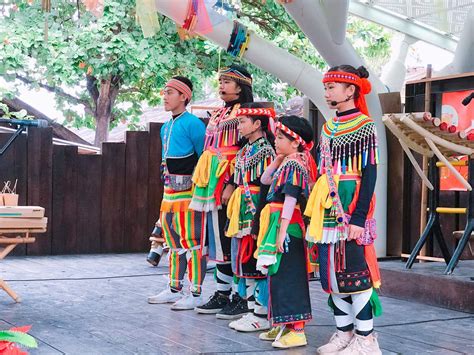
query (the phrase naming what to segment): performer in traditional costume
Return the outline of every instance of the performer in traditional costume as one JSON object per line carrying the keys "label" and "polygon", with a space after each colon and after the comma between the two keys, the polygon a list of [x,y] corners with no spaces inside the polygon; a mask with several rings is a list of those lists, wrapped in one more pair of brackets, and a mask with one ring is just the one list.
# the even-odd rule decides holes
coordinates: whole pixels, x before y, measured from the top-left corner
{"label": "performer in traditional costume", "polygon": [[239,288],[243,289],[249,309],[253,309],[253,313],[249,313],[243,317],[230,323],[229,327],[239,331],[248,332],[266,330],[271,327],[267,319],[268,289],[266,276],[256,270],[256,260],[253,255],[256,249],[256,238],[258,231],[260,213],[266,201],[260,201],[260,177],[276,156],[273,146],[275,138],[273,134],[275,113],[273,108],[268,108],[262,103],[253,103],[251,104],[242,104],[237,113],[239,134],[246,143],[239,151],[236,157],[233,183],[236,187],[227,206],[227,214],[229,221],[226,236],[233,238],[231,251],[233,272],[240,278]]}
{"label": "performer in traditional costume", "polygon": [[[148,303],[173,303],[171,308],[175,310],[183,310],[192,309],[202,304],[201,287],[206,271],[206,259],[202,254],[202,243],[205,231],[205,216],[203,212],[189,210],[192,196],[192,176],[194,169],[203,150],[205,134],[205,124],[197,117],[185,110],[192,97],[192,82],[188,79],[180,76],[172,78],[166,85],[163,94],[165,110],[172,112],[172,118],[164,124],[161,130],[162,152],[162,172],[164,180],[164,192],[161,207],[160,220],[165,241],[169,248],[169,286],[159,294],[148,298]],[[184,294],[183,281],[187,268],[191,286],[189,295]]]}
{"label": "performer in traditional costume", "polygon": [[[190,208],[196,211],[202,211],[207,213],[206,217],[209,259],[216,261],[216,270],[215,274],[217,290],[207,303],[196,308],[197,313],[210,314],[216,314],[217,318],[230,319],[238,318],[249,312],[246,301],[238,293],[237,280],[234,280],[231,263],[231,238],[225,237],[226,211],[226,206],[234,190],[232,179],[236,155],[240,148],[239,144],[240,138],[237,127],[239,123],[236,114],[241,104],[247,102],[253,102],[252,85],[252,79],[250,73],[241,66],[234,64],[219,72],[219,95],[226,105],[213,113],[207,127],[204,151],[199,161],[193,176],[195,187]],[[233,289],[235,293],[230,297]]]}
{"label": "performer in traditional costume", "polygon": [[373,242],[376,237],[375,224],[373,217],[375,202],[374,192],[377,174],[378,150],[376,131],[374,122],[369,116],[364,96],[372,90],[365,67],[356,68],[346,65],[331,68],[324,76],[325,98],[331,108],[336,110],[336,117],[330,119],[323,126],[320,140],[318,165],[320,176],[312,191],[305,214],[311,217],[306,240],[318,243],[321,284],[324,290],[329,293],[329,304],[333,308],[337,330],[328,343],[317,350],[321,354],[381,354],[377,340],[373,333],[373,315],[381,314],[381,306],[377,294],[374,289],[380,287],[380,276]]}
{"label": "performer in traditional costume", "polygon": [[257,270],[269,275],[270,308],[269,313],[273,326],[280,327],[261,334],[259,339],[266,340],[273,340],[272,346],[279,348],[291,348],[307,344],[304,328],[305,323],[312,318],[309,292],[307,264],[307,249],[305,239],[305,228],[302,216],[302,210],[309,194],[310,184],[316,178],[316,167],[313,159],[309,153],[313,145],[313,131],[308,121],[302,117],[294,116],[284,116],[276,125],[277,131],[275,145],[277,156],[275,160],[265,171],[261,179],[262,184],[271,184],[267,198],[268,203],[262,211],[260,218],[260,228],[258,237]]}

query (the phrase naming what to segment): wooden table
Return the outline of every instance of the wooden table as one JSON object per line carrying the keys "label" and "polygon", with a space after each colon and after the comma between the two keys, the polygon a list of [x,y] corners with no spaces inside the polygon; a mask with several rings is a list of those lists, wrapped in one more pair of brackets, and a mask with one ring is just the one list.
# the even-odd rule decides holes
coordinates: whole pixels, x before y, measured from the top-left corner
{"label": "wooden table", "polygon": [[[26,229],[0,229],[0,259],[4,259],[17,245],[24,244],[34,243],[36,240],[36,238],[31,236],[32,233],[36,234],[46,232],[46,229]],[[16,302],[21,302],[20,298],[1,277],[0,280],[0,287]]]}

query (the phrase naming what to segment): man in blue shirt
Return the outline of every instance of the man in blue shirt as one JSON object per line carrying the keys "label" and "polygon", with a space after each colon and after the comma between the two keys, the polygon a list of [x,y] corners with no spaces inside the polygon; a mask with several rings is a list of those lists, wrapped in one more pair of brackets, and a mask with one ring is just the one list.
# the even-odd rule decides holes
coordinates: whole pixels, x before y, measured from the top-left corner
{"label": "man in blue shirt", "polygon": [[[160,219],[166,244],[170,247],[169,283],[168,287],[157,295],[148,298],[148,303],[173,303],[171,308],[175,310],[183,310],[192,309],[202,304],[201,287],[206,271],[206,259],[202,254],[205,226],[205,216],[204,212],[193,211],[188,209],[192,196],[192,173],[203,150],[205,133],[205,125],[199,118],[186,111],[187,104],[191,101],[193,85],[189,79],[179,76],[175,76],[167,83],[163,91],[164,105],[165,110],[172,113],[172,118],[162,126],[161,132],[162,150],[162,165],[164,184],[164,193],[160,211]],[[183,280],[187,268],[191,286],[189,294],[185,294],[183,288]]]}

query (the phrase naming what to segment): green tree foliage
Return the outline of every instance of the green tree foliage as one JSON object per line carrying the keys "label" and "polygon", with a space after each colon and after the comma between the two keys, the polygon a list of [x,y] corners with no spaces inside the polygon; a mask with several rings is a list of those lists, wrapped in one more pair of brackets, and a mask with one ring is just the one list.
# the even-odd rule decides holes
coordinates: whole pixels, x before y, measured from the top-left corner
{"label": "green tree foliage", "polygon": [[[40,1],[5,1],[3,7],[3,18],[0,24],[0,75],[8,81],[19,80],[33,88],[40,87],[56,93],[57,106],[64,114],[68,123],[74,126],[96,128],[96,145],[106,140],[109,129],[119,122],[127,122],[132,129],[137,127],[143,104],[154,106],[160,104],[160,90],[168,78],[174,75],[189,76],[195,85],[195,99],[203,98],[203,87],[206,82],[216,85],[216,71],[219,65],[224,66],[235,60],[215,45],[198,38],[180,42],[174,22],[159,15],[160,31],[152,38],[144,38],[135,16],[135,0],[105,0],[104,16],[96,19],[74,0],[52,1],[52,10],[49,14],[42,11]],[[325,63],[281,6],[271,0],[265,2],[245,0],[236,15],[250,28],[260,35],[320,69],[324,69]],[[379,27],[355,20],[350,22],[348,32],[350,37],[359,44],[355,46],[365,58],[375,58],[382,63],[389,55],[389,35]],[[281,85],[275,90],[278,79],[247,63],[255,78],[255,92],[258,96],[279,102],[296,93],[294,88]],[[77,105],[84,107],[84,114],[78,112]]]}

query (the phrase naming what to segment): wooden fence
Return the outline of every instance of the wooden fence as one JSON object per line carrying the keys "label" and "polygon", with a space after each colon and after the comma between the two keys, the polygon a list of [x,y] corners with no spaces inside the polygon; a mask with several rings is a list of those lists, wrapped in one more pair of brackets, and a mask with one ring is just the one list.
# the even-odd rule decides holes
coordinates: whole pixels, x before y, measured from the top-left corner
{"label": "wooden fence", "polygon": [[[148,236],[159,214],[159,209],[162,196],[162,184],[160,178],[161,150],[160,132],[161,123],[150,123],[147,131],[126,132],[125,143],[103,143],[101,155],[79,154],[76,146],[53,145],[51,128],[30,128],[28,134],[20,136],[0,159],[0,182],[18,179],[19,205],[38,205],[44,207],[48,218],[48,232],[38,236],[36,243],[18,248],[14,254],[19,255],[36,255],[94,253],[144,252],[149,248]],[[0,133],[0,145],[4,144],[12,134]]]}

